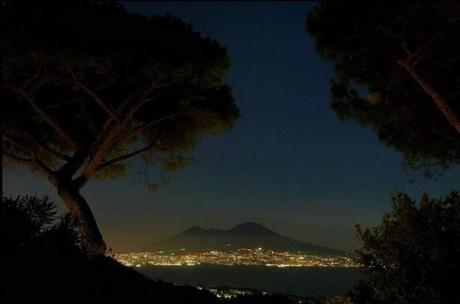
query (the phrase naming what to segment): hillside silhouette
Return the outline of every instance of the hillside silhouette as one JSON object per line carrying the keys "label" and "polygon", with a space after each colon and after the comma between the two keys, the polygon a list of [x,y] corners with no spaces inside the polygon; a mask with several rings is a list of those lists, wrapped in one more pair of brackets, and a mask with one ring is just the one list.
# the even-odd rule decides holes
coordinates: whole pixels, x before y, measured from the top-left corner
{"label": "hillside silhouette", "polygon": [[233,250],[244,248],[260,248],[277,251],[299,251],[305,253],[328,255],[342,255],[346,253],[338,250],[300,241],[295,239],[284,236],[258,223],[250,222],[246,222],[227,230],[213,229],[205,229],[198,226],[194,226],[180,233],[168,238],[155,243],[144,250],[172,250],[170,251],[184,250],[192,252],[198,252],[214,250],[224,251]]}

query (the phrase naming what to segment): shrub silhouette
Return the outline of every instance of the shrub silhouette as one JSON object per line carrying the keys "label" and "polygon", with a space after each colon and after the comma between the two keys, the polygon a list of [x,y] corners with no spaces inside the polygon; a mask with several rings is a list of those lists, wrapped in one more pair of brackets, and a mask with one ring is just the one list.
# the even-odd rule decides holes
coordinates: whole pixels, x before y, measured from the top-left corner
{"label": "shrub silhouette", "polygon": [[381,223],[374,228],[362,229],[358,226],[358,236],[363,243],[357,252],[360,261],[368,275],[351,293],[353,303],[360,304],[380,303],[403,304],[431,304],[458,303],[458,275],[460,271],[460,196],[458,191],[454,191],[444,198],[434,199],[424,195],[418,204],[405,193],[400,193],[393,196],[393,209],[383,216]]}

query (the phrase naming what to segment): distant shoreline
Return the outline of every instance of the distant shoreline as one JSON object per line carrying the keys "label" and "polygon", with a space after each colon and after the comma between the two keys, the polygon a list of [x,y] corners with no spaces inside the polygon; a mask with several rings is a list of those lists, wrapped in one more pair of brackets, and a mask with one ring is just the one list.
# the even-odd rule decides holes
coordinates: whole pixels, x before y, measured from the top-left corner
{"label": "distant shoreline", "polygon": [[218,286],[225,286],[246,289],[254,289],[263,292],[278,293],[287,295],[323,297],[330,297],[344,293],[353,287],[365,275],[360,272],[358,267],[288,267],[284,268],[261,266],[238,265],[234,266],[226,265],[203,265],[189,266],[146,266],[135,269],[152,279],[159,279],[180,285],[203,286],[207,288]]}

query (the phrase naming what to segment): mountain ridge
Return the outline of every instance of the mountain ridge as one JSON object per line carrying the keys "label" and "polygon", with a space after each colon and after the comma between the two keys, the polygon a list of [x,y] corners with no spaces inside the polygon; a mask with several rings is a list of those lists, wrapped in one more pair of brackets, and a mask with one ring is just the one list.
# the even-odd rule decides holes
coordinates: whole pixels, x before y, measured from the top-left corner
{"label": "mountain ridge", "polygon": [[277,251],[290,251],[307,253],[325,255],[342,255],[347,253],[345,252],[331,248],[301,241],[280,234],[272,230],[261,224],[254,222],[244,222],[226,230],[212,228],[206,229],[198,225],[193,226],[175,235],[152,244],[145,249],[150,251],[154,250],[175,251],[201,252],[214,250],[219,251],[227,251],[245,248],[260,248]]}

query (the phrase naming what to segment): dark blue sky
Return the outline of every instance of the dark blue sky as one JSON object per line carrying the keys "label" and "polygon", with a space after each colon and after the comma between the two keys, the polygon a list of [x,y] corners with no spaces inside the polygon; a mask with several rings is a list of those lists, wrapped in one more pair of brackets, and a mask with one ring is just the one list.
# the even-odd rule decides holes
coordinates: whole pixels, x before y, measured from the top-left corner
{"label": "dark blue sky", "polygon": [[[406,175],[402,168],[400,155],[381,144],[372,132],[353,123],[343,123],[338,121],[329,107],[329,83],[333,70],[316,52],[304,26],[305,13],[313,7],[313,2],[176,2],[132,3],[126,4],[131,11],[148,14],[173,14],[192,24],[194,29],[216,39],[228,48],[232,60],[231,71],[226,80],[232,86],[243,116],[230,133],[205,138],[194,151],[195,162],[173,175],[171,184],[152,193],[143,185],[135,184],[127,177],[116,180],[89,184],[83,191],[92,207],[108,243],[116,251],[127,250],[175,233],[197,224],[204,227],[227,228],[244,221],[257,221],[283,234],[303,240],[348,250],[354,247],[354,223],[375,224],[384,210],[389,210],[389,192],[404,190],[417,197],[424,191],[437,197],[460,185],[460,167],[453,168],[437,180],[428,180],[420,176]],[[25,170],[4,171],[4,191],[8,194],[31,193],[48,194],[57,201],[55,190],[44,181]]]}

